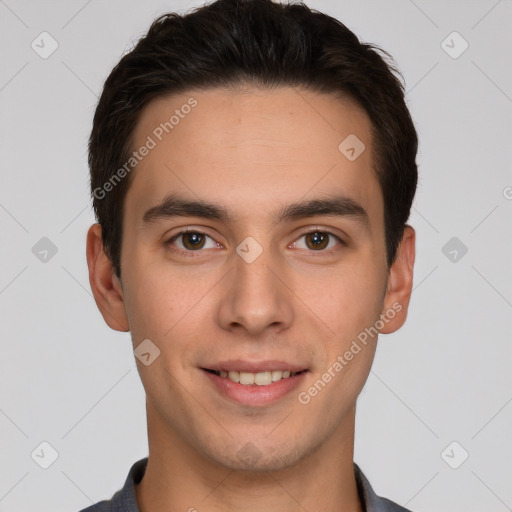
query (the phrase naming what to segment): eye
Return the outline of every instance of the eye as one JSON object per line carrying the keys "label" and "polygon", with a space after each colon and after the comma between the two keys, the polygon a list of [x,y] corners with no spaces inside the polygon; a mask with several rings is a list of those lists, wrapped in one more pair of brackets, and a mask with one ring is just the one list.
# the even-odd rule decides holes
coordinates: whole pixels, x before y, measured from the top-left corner
{"label": "eye", "polygon": [[[201,231],[193,229],[187,229],[174,235],[164,243],[166,246],[170,246],[172,250],[176,252],[187,253],[199,252],[204,249],[218,248],[222,246],[211,237],[205,233]],[[338,236],[329,231],[318,229],[314,229],[302,234],[297,241],[292,243],[290,247],[293,248],[304,249],[316,252],[328,252],[335,247],[339,245],[346,245],[344,241]],[[300,241],[304,238],[304,242]]]}
{"label": "eye", "polygon": [[318,229],[315,229],[302,234],[298,240],[305,239],[305,243],[295,242],[292,244],[293,248],[305,249],[320,252],[326,252],[326,249],[331,249],[339,245],[346,245],[341,238],[331,232]]}
{"label": "eye", "polygon": [[[219,244],[210,237],[206,233],[196,230],[189,229],[189,230],[182,231],[175,235],[165,242],[167,245],[175,247],[183,252],[197,252],[202,249],[214,248],[219,247]],[[212,242],[207,243],[208,238]]]}

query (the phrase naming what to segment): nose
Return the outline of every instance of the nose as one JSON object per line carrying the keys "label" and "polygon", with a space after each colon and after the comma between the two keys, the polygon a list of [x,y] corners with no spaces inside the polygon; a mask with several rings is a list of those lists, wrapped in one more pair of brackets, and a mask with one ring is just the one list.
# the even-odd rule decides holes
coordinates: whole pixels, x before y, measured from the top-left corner
{"label": "nose", "polygon": [[264,250],[256,260],[249,263],[237,254],[232,255],[234,268],[228,273],[218,310],[218,321],[222,328],[233,332],[237,330],[242,331],[251,336],[259,337],[267,331],[272,330],[274,334],[289,327],[293,323],[294,311],[292,306],[293,294],[287,286],[283,268],[277,260],[273,261],[269,250]]}

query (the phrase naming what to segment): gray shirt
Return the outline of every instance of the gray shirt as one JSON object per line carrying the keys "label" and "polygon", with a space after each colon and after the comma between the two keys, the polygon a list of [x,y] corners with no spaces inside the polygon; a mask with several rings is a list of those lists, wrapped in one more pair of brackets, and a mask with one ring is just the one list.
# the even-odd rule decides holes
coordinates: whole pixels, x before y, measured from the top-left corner
{"label": "gray shirt", "polygon": [[[135,463],[130,470],[128,476],[122,489],[115,493],[111,500],[106,501],[102,501],[83,510],[80,512],[140,512],[136,500],[135,489],[135,485],[141,481],[147,465],[148,458],[144,458]],[[354,463],[355,476],[359,495],[364,512],[412,512],[385,498],[380,497],[376,495],[368,481],[358,466]]]}

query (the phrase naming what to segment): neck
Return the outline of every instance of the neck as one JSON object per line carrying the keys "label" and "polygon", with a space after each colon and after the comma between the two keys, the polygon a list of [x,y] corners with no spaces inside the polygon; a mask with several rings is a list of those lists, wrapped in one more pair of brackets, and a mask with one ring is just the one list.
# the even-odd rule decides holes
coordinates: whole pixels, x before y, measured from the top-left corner
{"label": "neck", "polygon": [[169,512],[226,512],[234,510],[241,512],[300,512],[315,510],[327,512],[363,512],[358,495],[353,466],[355,407],[328,440],[314,451],[305,455],[292,467],[276,471],[237,471],[227,468],[204,456],[169,429],[157,415],[148,415],[149,460],[144,477],[135,489],[140,512],[164,511]]}

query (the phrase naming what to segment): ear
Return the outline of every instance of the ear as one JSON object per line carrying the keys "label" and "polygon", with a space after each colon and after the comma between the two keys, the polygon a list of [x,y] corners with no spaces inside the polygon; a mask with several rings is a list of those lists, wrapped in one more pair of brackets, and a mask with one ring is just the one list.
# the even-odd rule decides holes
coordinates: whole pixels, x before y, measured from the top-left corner
{"label": "ear", "polygon": [[[387,286],[382,313],[388,319],[384,322],[384,327],[380,329],[380,333],[387,334],[394,332],[400,328],[406,320],[409,302],[412,291],[413,277],[413,269],[415,258],[415,230],[410,226],[406,225],[403,236],[397,251],[396,257],[389,271]],[[393,316],[389,313],[394,312]]]}
{"label": "ear", "polygon": [[89,229],[87,235],[87,245],[86,252],[90,285],[97,305],[104,319],[108,326],[117,331],[126,332],[130,330],[123,297],[122,285],[119,279],[116,275],[111,261],[105,252],[102,241],[102,230],[100,224],[93,224]]}

